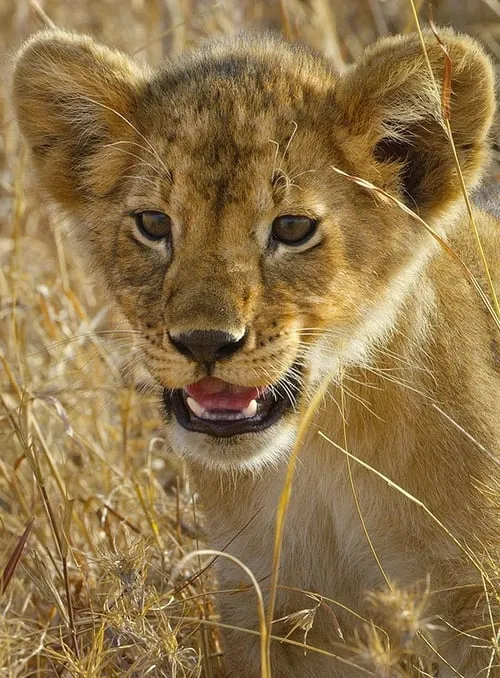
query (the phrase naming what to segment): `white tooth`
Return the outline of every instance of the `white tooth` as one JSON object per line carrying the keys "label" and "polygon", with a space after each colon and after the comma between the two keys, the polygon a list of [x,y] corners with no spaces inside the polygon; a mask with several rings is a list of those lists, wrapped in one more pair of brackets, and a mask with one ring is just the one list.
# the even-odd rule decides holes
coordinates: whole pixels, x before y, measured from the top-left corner
{"label": "white tooth", "polygon": [[206,414],[206,411],[197,401],[190,397],[187,397],[186,401],[188,406],[191,410],[196,416],[201,418],[202,417]]}
{"label": "white tooth", "polygon": [[249,404],[241,413],[242,417],[249,418],[254,416],[258,413],[257,412],[258,407],[257,402],[254,398]]}

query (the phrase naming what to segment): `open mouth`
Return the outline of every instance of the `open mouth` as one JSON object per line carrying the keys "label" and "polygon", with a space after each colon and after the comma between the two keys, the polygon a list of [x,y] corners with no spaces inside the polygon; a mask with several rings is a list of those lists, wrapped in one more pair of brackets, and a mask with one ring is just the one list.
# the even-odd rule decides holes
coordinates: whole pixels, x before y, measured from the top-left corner
{"label": "open mouth", "polygon": [[170,391],[164,390],[163,399],[167,411],[172,412],[181,426],[190,431],[199,432],[218,437],[225,437],[246,433],[262,431],[278,421],[286,411],[295,406],[299,393],[299,388],[296,371],[293,369],[278,385],[266,387],[244,387],[211,377],[206,377],[181,389]]}

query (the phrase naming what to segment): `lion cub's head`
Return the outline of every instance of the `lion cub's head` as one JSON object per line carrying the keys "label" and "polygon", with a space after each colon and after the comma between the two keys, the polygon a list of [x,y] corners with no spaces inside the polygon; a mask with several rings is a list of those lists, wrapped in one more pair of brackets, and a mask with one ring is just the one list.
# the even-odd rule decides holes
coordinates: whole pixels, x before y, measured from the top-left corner
{"label": "lion cub's head", "polygon": [[[340,77],[326,60],[300,47],[265,38],[217,42],[152,72],[142,68],[123,55],[99,45],[87,37],[58,32],[37,35],[25,45],[17,60],[13,83],[14,99],[20,126],[31,149],[39,180],[52,199],[71,215],[79,232],[75,246],[82,248],[136,330],[142,333],[144,362],[161,387],[168,435],[175,450],[213,466],[250,468],[276,459],[290,449],[298,422],[298,410],[317,382],[343,365],[367,361],[371,347],[388,333],[431,248],[432,242],[422,227],[396,206],[378,201],[372,194],[336,172],[334,167],[372,182],[404,201],[438,229],[449,220],[460,195],[454,162],[441,119],[441,86],[445,58],[433,35],[426,35],[428,63],[416,35],[387,39],[368,50],[363,60]],[[460,162],[469,187],[477,182],[485,153],[485,140],[493,112],[493,84],[489,62],[473,40],[442,31],[452,62],[451,126]],[[430,63],[438,85],[429,76]]]}

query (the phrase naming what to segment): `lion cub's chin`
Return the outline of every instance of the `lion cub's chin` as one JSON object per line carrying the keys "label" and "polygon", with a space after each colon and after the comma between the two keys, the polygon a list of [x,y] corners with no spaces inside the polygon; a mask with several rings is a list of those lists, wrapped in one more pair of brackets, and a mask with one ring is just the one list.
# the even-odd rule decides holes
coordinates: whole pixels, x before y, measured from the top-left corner
{"label": "lion cub's chin", "polygon": [[221,438],[202,433],[189,431],[182,427],[172,415],[166,425],[166,434],[169,445],[189,462],[203,465],[214,470],[231,472],[240,471],[246,471],[255,472],[277,464],[288,456],[295,441],[298,419],[294,413],[288,413],[285,417],[268,428],[262,431],[245,433]]}

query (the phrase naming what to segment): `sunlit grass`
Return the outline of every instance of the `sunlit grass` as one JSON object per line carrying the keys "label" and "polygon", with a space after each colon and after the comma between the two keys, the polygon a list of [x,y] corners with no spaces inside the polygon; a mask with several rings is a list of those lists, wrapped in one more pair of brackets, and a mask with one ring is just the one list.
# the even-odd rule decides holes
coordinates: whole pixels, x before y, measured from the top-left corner
{"label": "sunlit grass", "polygon": [[[217,678],[222,675],[219,630],[225,626],[216,616],[217,586],[211,571],[200,558],[213,552],[198,551],[204,540],[203,517],[181,463],[165,452],[155,395],[142,388],[142,375],[130,359],[136,341],[101,291],[92,287],[72,246],[67,247],[60,218],[49,211],[30,179],[27,163],[8,108],[4,100],[0,158],[0,673],[7,678],[30,676],[161,676]],[[156,64],[165,54],[176,54],[207,36],[232,32],[244,26],[273,26],[291,37],[307,39],[326,52],[339,67],[357,57],[379,32],[406,29],[414,21],[408,0],[375,3],[368,0],[315,2],[316,14],[308,13],[306,4],[293,0],[189,3],[136,0],[132,2],[85,0],[79,2],[10,0],[0,8],[0,46],[9,54],[30,32],[49,25],[91,32],[102,40]],[[269,643],[286,642],[328,656],[336,656],[336,647],[329,652],[308,646],[307,633],[316,606],[327,602],[308,591],[312,606],[283,621],[291,631],[303,631],[303,641],[273,635],[273,599],[280,587],[279,566],[282,531],[293,483],[292,462],[278,510],[274,566],[270,583],[253,582],[261,613],[262,677],[269,678]],[[374,668],[365,675],[383,675],[376,670],[405,665],[407,649],[391,645],[386,630],[360,622],[365,631],[352,651],[354,657],[369,658]],[[406,621],[410,636],[426,628],[418,598],[394,586],[373,600]],[[487,2],[456,2],[463,21],[493,48],[499,45],[500,19],[487,21]],[[492,667],[498,650],[498,620],[491,617]],[[496,594],[485,578],[485,592],[491,599]],[[258,596],[265,594],[270,601],[267,608]]]}

